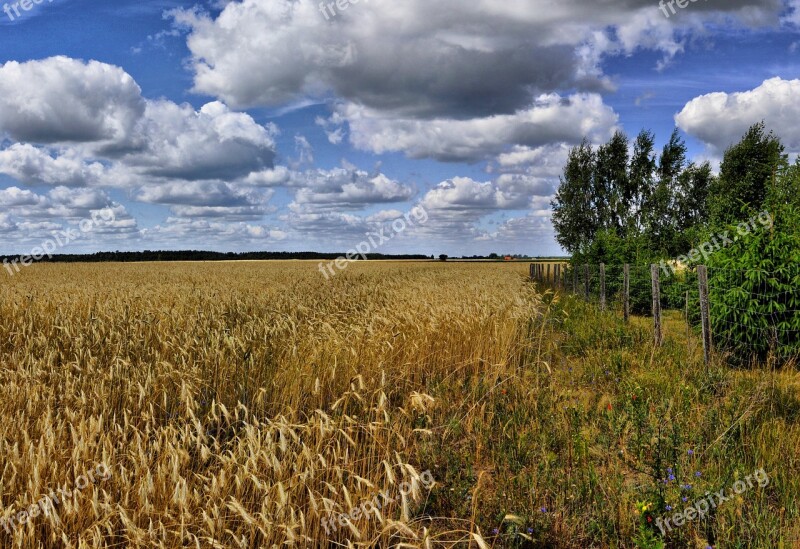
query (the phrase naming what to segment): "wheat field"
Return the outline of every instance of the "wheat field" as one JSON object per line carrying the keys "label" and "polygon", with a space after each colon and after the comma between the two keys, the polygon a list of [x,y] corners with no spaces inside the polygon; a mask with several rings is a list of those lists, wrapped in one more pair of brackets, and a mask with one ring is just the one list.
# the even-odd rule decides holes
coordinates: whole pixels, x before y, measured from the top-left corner
{"label": "wheat field", "polygon": [[[700,468],[709,489],[733,471],[764,467],[772,483],[718,509],[712,526],[693,525],[671,534],[676,547],[714,546],[798,547],[800,379],[792,372],[735,372],[721,366],[705,369],[692,341],[668,341],[663,349],[652,348],[646,325],[623,326],[617,318],[536,288],[527,278],[527,264],[356,263],[328,282],[311,262],[228,263],[38,265],[0,283],[0,546],[9,547],[648,547],[641,504],[658,492],[649,469],[669,465],[688,474]],[[361,503],[389,493],[378,510]]]}

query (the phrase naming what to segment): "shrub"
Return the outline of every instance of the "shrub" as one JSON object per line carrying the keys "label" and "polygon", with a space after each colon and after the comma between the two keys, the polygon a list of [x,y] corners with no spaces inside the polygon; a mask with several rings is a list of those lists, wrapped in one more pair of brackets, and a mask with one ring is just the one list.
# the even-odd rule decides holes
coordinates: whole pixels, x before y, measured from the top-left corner
{"label": "shrub", "polygon": [[800,270],[798,266],[800,262],[800,209],[794,204],[787,204],[782,198],[766,202],[766,208],[774,223],[745,234],[734,226],[729,227],[731,235],[737,235],[733,244],[713,254],[709,260],[710,307],[713,336],[716,344],[730,351],[736,361],[742,363],[754,358],[764,359],[772,350],[779,358],[800,355]]}

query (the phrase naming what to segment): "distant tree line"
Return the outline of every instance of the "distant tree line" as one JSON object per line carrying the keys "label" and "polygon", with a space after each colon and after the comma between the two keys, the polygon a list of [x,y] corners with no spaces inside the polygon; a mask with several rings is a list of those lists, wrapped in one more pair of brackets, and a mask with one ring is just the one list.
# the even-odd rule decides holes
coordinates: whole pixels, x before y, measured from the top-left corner
{"label": "distant tree line", "polygon": [[558,191],[553,202],[553,220],[557,241],[576,261],[594,263],[646,263],[655,260],[680,256],[696,246],[710,231],[743,221],[764,208],[770,196],[775,203],[778,195],[795,186],[796,168],[791,170],[781,141],[761,123],[751,127],[739,142],[726,150],[718,175],[714,175],[708,161],[698,164],[687,161],[687,148],[676,129],[658,156],[655,151],[655,136],[649,131],[641,131],[632,144],[624,133],[618,132],[605,144],[594,148],[587,140],[570,150]]}
{"label": "distant tree line", "polygon": [[[333,260],[345,254],[336,253],[300,252],[220,252],[191,250],[181,251],[146,251],[126,251],[100,252],[92,254],[65,254],[53,255],[52,258],[44,257],[41,262],[65,263],[82,262],[145,262],[178,261],[221,261],[256,260]],[[416,254],[399,255],[367,254],[368,260],[431,260],[432,256]],[[4,259],[12,260],[19,256],[0,256],[0,263]]]}
{"label": "distant tree line", "polygon": [[[154,250],[144,251],[126,251],[100,252],[89,254],[54,254],[51,259],[46,256],[36,262],[66,263],[89,262],[143,262],[198,261],[278,260],[307,260],[330,261],[346,255],[344,253],[292,252],[220,252],[193,250],[172,251]],[[389,254],[371,253],[367,255],[368,260],[434,260],[436,256],[419,254]],[[507,256],[495,254],[464,256],[460,259],[485,260],[502,260]],[[0,255],[0,264],[4,260],[13,261],[21,256],[6,256]],[[507,255],[516,259],[527,259],[530,257],[519,254]]]}

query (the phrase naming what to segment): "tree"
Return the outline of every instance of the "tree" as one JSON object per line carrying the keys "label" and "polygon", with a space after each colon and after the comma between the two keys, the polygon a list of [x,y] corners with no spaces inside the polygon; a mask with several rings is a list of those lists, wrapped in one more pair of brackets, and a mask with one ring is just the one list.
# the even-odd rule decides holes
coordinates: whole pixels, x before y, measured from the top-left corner
{"label": "tree", "polygon": [[720,175],[711,189],[711,198],[710,206],[712,223],[717,227],[731,222],[738,222],[747,211],[760,209],[765,200],[770,183],[775,179],[776,174],[787,167],[787,157],[784,153],[784,148],[779,139],[771,131],[767,134],[763,121],[750,127],[740,142],[726,149],[720,169]]}
{"label": "tree", "polygon": [[676,213],[678,230],[686,230],[707,223],[709,219],[709,214],[707,206],[711,187],[714,183],[714,178],[709,161],[698,166],[692,163],[678,176],[678,190],[676,198]]}
{"label": "tree", "polygon": [[657,165],[654,150],[655,137],[650,131],[642,130],[637,137],[634,143],[629,169],[628,183],[631,195],[629,218],[626,223],[627,227],[626,234],[630,235],[641,232],[644,226],[642,211],[644,204],[649,200],[654,190],[655,173]]}
{"label": "tree", "polygon": [[678,176],[678,186],[675,193],[675,209],[674,213],[676,229],[675,236],[672,243],[671,252],[679,255],[685,251],[693,248],[699,234],[709,221],[708,202],[710,189],[714,182],[714,177],[709,163],[705,162],[699,166],[692,163]]}
{"label": "tree", "polygon": [[598,229],[611,229],[622,235],[625,220],[632,200],[628,180],[628,150],[629,142],[627,136],[621,132],[617,131],[608,143],[599,147],[596,156],[593,184],[592,200],[596,209]]}
{"label": "tree", "polygon": [[560,186],[552,203],[553,213],[552,219],[556,232],[556,238],[560,245],[571,254],[578,253],[590,244],[598,227],[598,220],[592,204],[593,190],[593,178],[595,171],[595,153],[585,138],[582,143],[570,150],[563,175],[560,179]]}
{"label": "tree", "polygon": [[674,216],[675,208],[675,190],[678,185],[678,179],[686,164],[686,145],[680,137],[677,128],[672,134],[668,143],[664,146],[656,170],[657,180],[654,187],[648,193],[643,205],[643,226],[654,250],[659,253],[673,256],[676,250],[675,241],[677,230],[677,224]]}
{"label": "tree", "polygon": [[[655,258],[659,255],[674,255],[682,250],[677,232],[693,219],[706,215],[702,210],[711,174],[709,165],[686,167],[686,146],[675,129],[658,160],[654,152],[654,138],[651,132],[644,130],[638,134],[629,156],[629,139],[619,131],[595,152],[586,140],[570,151],[553,207],[553,221],[558,242],[574,256],[587,256],[604,261],[606,250],[625,250],[625,257],[642,258],[643,251]],[[607,245],[616,238],[631,240],[623,246]],[[680,214],[685,220],[676,215],[676,208],[681,208]]]}

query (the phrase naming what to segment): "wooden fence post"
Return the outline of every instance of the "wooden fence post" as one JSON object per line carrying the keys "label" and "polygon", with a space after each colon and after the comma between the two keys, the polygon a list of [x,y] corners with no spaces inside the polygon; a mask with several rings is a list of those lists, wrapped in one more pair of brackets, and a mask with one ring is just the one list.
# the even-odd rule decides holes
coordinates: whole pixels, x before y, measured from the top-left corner
{"label": "wooden fence post", "polygon": [[547,270],[546,277],[546,281],[548,285],[551,283],[551,265],[549,262],[547,265],[546,272]]}
{"label": "wooden fence post", "polygon": [[685,295],[685,304],[684,319],[686,323],[687,354],[691,354],[691,327],[689,318],[688,314],[689,308],[689,304],[690,292],[686,290]]}
{"label": "wooden fence post", "polygon": [[529,278],[532,280],[534,280],[534,265],[532,262],[529,267]]}
{"label": "wooden fence post", "polygon": [[708,286],[708,274],[706,266],[701,265],[697,267],[699,286],[699,296],[701,316],[703,345],[704,351],[704,360],[706,365],[710,364],[711,345],[712,347],[710,320]]}
{"label": "wooden fence post", "polygon": [[605,264],[601,262],[599,274],[600,278],[600,303],[601,311],[606,311],[606,296],[605,273]]}
{"label": "wooden fence post", "polygon": [[660,296],[659,267],[657,264],[652,264],[651,267],[652,291],[652,306],[654,321],[654,331],[655,345],[660,346],[663,340],[662,333]]}
{"label": "wooden fence post", "polygon": [[625,263],[624,268],[623,298],[624,321],[629,323],[630,313],[630,265]]}
{"label": "wooden fence post", "polygon": [[573,287],[572,285],[573,294],[577,295],[578,289],[578,272],[577,265],[573,265],[572,269],[573,271]]}
{"label": "wooden fence post", "polygon": [[567,266],[565,265],[561,265],[561,270],[563,278],[562,282],[564,290],[566,291],[567,289]]}
{"label": "wooden fence post", "polygon": [[585,280],[585,300],[588,302],[590,299],[590,279],[589,281],[590,273],[590,269],[589,264],[585,264],[584,268]]}
{"label": "wooden fence post", "polygon": [[554,264],[554,286],[559,289],[561,280],[560,271],[560,264],[556,264],[555,266]]}

